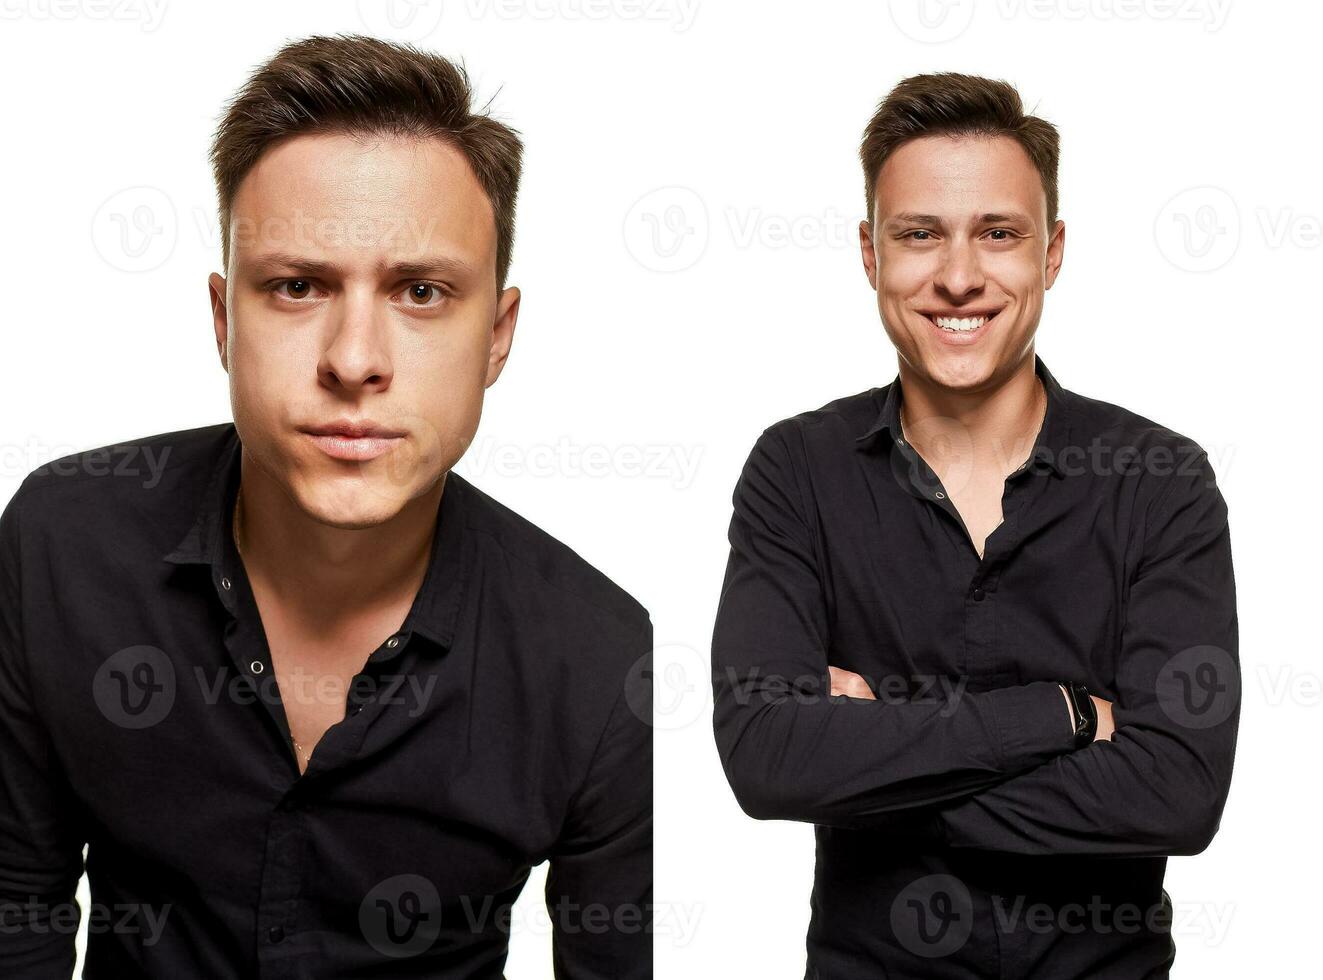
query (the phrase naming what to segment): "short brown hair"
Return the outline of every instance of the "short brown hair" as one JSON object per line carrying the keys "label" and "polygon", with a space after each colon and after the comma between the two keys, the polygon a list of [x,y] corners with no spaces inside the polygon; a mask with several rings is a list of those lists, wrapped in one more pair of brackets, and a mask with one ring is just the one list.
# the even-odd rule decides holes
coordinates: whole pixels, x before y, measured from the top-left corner
{"label": "short brown hair", "polygon": [[915,75],[900,81],[878,105],[865,130],[859,153],[865,175],[868,221],[874,221],[875,185],[885,160],[903,144],[918,137],[933,135],[970,136],[1007,136],[1020,144],[1038,170],[1045,193],[1049,235],[1057,219],[1058,191],[1059,134],[1055,127],[1043,119],[1024,113],[1020,95],[1009,82],[950,72]]}
{"label": "short brown hair", "polygon": [[331,132],[441,139],[463,154],[487,196],[494,212],[497,240],[496,287],[503,290],[511,259],[516,198],[521,171],[522,143],[516,131],[471,108],[472,90],[465,68],[413,46],[360,35],[333,36],[313,36],[287,44],[257,70],[230,103],[211,143],[210,158],[217,187],[224,265],[229,266],[231,209],[239,186],[263,152],[287,137]]}

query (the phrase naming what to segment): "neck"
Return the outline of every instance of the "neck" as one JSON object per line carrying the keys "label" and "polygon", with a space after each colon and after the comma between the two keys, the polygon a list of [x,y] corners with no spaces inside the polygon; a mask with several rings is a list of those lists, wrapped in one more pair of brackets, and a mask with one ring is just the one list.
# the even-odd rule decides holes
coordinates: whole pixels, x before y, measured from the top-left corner
{"label": "neck", "polygon": [[902,359],[900,365],[903,428],[912,446],[937,470],[956,465],[1010,474],[1030,455],[1043,420],[1046,407],[1046,394],[1036,374],[1033,351],[1006,377],[977,391],[954,390],[937,385],[913,372]]}
{"label": "neck", "polygon": [[244,449],[237,514],[238,540],[246,572],[293,610],[301,610],[321,621],[370,612],[416,594],[426,573],[445,477],[426,493],[407,502],[392,518],[368,527],[338,527],[310,517],[289,495],[254,463]]}

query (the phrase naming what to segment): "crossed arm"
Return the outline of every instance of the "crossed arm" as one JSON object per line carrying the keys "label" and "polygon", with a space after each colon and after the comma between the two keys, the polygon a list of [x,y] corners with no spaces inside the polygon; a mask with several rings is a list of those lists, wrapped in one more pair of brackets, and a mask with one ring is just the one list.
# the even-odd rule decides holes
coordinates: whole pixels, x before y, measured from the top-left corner
{"label": "crossed arm", "polygon": [[1174,475],[1148,508],[1144,557],[1130,588],[1113,712],[1113,736],[1075,750],[1059,684],[1053,679],[922,703],[831,697],[827,614],[806,520],[800,513],[787,451],[773,428],[757,442],[735,491],[730,557],[713,639],[714,730],[723,766],[740,805],[752,816],[858,828],[908,826],[945,845],[1035,855],[1147,856],[1199,853],[1215,834],[1229,789],[1239,710],[1236,615],[1226,508],[1204,455],[1188,475]]}
{"label": "crossed arm", "polygon": [[[866,678],[855,672],[835,666],[829,666],[830,688],[830,695],[861,698],[867,700],[876,700],[876,696]],[[1112,715],[1112,703],[1095,695],[1089,695],[1097,714],[1097,725],[1093,740],[1109,740],[1114,730],[1114,723]],[[1075,724],[1076,714],[1064,685],[1061,685],[1062,694],[1066,709],[1066,716],[1073,730]]]}

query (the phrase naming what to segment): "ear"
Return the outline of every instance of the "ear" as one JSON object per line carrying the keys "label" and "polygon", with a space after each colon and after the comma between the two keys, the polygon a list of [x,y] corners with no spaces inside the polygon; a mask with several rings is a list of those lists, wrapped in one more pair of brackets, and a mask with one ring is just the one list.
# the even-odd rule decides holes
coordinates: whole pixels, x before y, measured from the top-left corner
{"label": "ear", "polygon": [[1058,275],[1064,257],[1065,223],[1058,219],[1048,245],[1045,269],[1045,289],[1050,289]]}
{"label": "ear", "polygon": [[859,236],[862,261],[869,283],[876,292],[877,286],[877,261],[873,238],[871,225],[868,220],[862,220],[859,225]]}
{"label": "ear", "polygon": [[225,278],[218,273],[212,273],[208,280],[214,328],[218,352],[223,368],[228,372],[228,313],[226,303],[226,290],[227,286]]}
{"label": "ear", "polygon": [[499,295],[495,315],[485,388],[493,385],[499,377],[508,357],[512,344],[521,297],[520,290],[516,287],[508,287]]}

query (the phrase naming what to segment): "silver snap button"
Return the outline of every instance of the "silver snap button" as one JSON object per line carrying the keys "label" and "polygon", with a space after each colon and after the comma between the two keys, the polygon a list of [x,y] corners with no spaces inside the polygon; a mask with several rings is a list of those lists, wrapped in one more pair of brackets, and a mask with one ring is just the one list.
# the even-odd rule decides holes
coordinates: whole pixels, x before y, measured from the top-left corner
{"label": "silver snap button", "polygon": [[897,439],[897,445],[902,446],[902,448],[905,444],[905,441],[902,439]]}
{"label": "silver snap button", "polygon": [[399,637],[393,636],[385,642],[388,648],[393,648],[399,645]]}
{"label": "silver snap button", "polygon": [[945,495],[942,491],[937,491],[934,496],[938,499],[945,499]]}
{"label": "silver snap button", "polygon": [[223,589],[227,590],[227,591],[231,589],[232,585],[231,581],[226,577],[222,577],[221,581],[221,585]]}
{"label": "silver snap button", "polygon": [[264,664],[260,661],[256,660],[250,663],[250,670],[255,674],[261,674],[264,670]]}

